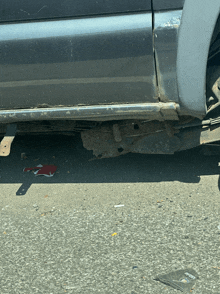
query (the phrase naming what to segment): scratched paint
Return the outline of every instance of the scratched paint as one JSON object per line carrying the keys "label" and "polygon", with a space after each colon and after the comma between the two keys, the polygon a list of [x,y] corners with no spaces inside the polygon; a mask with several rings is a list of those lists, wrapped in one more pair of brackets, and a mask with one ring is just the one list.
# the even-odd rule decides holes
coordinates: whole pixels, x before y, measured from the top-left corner
{"label": "scratched paint", "polygon": [[179,17],[172,17],[169,21],[163,24],[163,27],[171,27],[178,28],[180,26],[181,18]]}
{"label": "scratched paint", "polygon": [[163,29],[168,28],[168,29],[179,28],[179,27],[181,23],[182,14],[182,10],[178,10],[176,11],[171,11],[165,12],[155,13],[155,30]]}

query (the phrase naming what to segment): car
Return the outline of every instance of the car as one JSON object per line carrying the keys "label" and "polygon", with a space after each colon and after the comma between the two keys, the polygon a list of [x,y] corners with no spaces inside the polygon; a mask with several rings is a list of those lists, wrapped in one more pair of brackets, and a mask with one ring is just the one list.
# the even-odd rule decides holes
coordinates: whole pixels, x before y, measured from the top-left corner
{"label": "car", "polygon": [[6,156],[10,154],[11,145],[15,136],[20,134],[50,132],[66,132],[71,133],[80,132],[84,147],[89,150],[98,158],[115,157],[129,152],[149,154],[170,154],[220,140],[220,0],[212,0],[67,0],[63,1],[53,0],[10,0],[1,2],[0,13],[0,131],[4,135],[0,147],[0,156]]}

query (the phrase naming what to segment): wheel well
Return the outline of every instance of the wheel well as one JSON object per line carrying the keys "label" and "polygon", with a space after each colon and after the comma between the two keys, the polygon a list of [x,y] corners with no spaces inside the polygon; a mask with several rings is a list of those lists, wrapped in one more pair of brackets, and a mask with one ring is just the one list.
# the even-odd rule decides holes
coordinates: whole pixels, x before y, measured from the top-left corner
{"label": "wheel well", "polygon": [[210,45],[208,59],[207,66],[206,87],[206,95],[207,107],[208,111],[211,111],[216,108],[217,105],[219,109],[220,101],[220,14],[219,14],[212,37]]}
{"label": "wheel well", "polygon": [[219,16],[217,20],[215,28],[213,34],[211,41],[211,45],[214,43],[217,38],[219,38],[220,30],[220,13]]}
{"label": "wheel well", "polygon": [[219,0],[212,0],[210,5],[210,1],[202,0],[185,0],[179,33],[178,38],[177,69],[178,88],[181,107],[188,112],[201,119],[207,114],[206,98],[206,85],[207,59],[214,28],[219,15]]}

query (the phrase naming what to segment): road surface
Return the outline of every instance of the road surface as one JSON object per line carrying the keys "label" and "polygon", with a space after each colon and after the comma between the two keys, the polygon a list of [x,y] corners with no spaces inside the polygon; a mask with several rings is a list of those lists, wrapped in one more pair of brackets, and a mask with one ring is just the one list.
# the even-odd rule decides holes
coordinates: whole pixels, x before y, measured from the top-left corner
{"label": "road surface", "polygon": [[[78,137],[54,136],[18,136],[13,144],[11,156],[0,159],[0,249],[0,294],[27,293],[59,294],[64,293],[142,294],[181,293],[180,291],[154,280],[157,275],[191,267],[200,275],[191,293],[220,293],[220,217],[219,166],[220,156],[204,156],[199,149],[180,153],[173,156],[130,154],[116,158],[99,160],[89,160],[93,157],[91,152],[84,149]],[[39,164],[56,164],[57,170],[53,177],[35,176],[32,172],[26,173],[22,171],[26,167],[32,167]],[[25,158],[21,160],[21,153],[25,153]]]}

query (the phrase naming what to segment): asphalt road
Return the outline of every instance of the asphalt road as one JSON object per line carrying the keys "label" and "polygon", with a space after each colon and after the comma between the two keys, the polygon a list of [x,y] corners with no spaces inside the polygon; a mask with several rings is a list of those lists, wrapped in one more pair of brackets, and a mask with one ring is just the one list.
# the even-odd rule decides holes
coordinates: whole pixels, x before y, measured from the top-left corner
{"label": "asphalt road", "polygon": [[[199,149],[180,153],[172,156],[131,154],[116,158],[90,161],[93,152],[85,150],[77,137],[45,136],[26,137],[17,137],[13,144],[11,156],[0,159],[0,293],[32,293],[54,294],[67,293],[121,293],[136,294],[181,293],[181,292],[153,279],[159,274],[164,274],[177,270],[188,268],[195,269],[199,276],[192,293],[206,294],[211,293],[220,293],[220,226],[220,217],[219,166],[220,156],[207,157],[201,154]],[[50,178],[23,172],[23,168],[36,166],[38,164],[55,164],[58,168],[54,176]],[[27,158],[21,161],[21,153],[26,153]],[[114,205],[125,205],[118,207]]]}

